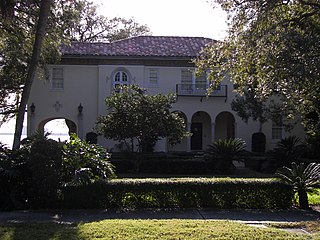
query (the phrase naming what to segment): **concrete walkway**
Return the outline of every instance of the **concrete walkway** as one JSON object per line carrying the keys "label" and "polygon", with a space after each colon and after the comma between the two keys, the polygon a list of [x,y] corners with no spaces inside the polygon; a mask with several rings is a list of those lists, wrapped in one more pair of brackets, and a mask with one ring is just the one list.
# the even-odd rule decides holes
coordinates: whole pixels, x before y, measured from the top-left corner
{"label": "concrete walkway", "polygon": [[106,210],[59,210],[37,211],[22,211],[0,212],[0,223],[24,223],[29,222],[44,223],[48,222],[59,223],[70,223],[89,222],[110,219],[189,219],[212,220],[224,220],[239,221],[247,223],[259,223],[259,224],[271,222],[289,222],[312,221],[320,221],[320,212],[312,210],[228,210],[206,209],[172,209],[168,210],[162,209],[153,209],[129,211],[119,211],[112,209]]}

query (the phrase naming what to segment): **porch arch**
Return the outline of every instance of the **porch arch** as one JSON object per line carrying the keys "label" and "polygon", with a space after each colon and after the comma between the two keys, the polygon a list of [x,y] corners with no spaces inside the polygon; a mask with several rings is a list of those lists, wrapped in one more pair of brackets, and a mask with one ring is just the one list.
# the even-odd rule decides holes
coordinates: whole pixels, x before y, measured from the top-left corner
{"label": "porch arch", "polygon": [[45,129],[44,130],[45,125],[51,121],[60,119],[64,120],[66,125],[68,129],[68,135],[70,136],[72,133],[77,134],[77,126],[75,122],[69,119],[62,117],[54,117],[52,118],[48,118],[44,120],[41,121],[38,125],[38,131],[44,131]]}
{"label": "porch arch", "polygon": [[215,123],[215,140],[219,140],[219,139],[223,140],[235,138],[235,119],[232,113],[225,111],[220,113],[216,116]]}

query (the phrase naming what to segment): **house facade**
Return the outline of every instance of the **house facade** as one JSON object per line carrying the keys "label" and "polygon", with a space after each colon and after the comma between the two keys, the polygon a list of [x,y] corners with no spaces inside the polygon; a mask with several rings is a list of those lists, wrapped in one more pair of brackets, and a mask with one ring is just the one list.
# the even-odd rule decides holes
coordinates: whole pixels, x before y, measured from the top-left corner
{"label": "house facade", "polygon": [[[147,89],[149,94],[164,93],[177,93],[177,100],[171,111],[177,111],[185,120],[187,130],[192,132],[192,136],[182,140],[180,144],[173,146],[169,145],[166,139],[159,140],[155,147],[156,151],[204,151],[207,145],[218,139],[241,138],[246,141],[248,150],[251,150],[251,135],[259,130],[259,123],[251,121],[247,123],[241,120],[231,108],[230,104],[235,95],[233,91],[233,85],[230,81],[230,76],[226,76],[220,87],[206,97],[206,92],[208,81],[205,76],[196,77],[194,73],[195,66],[192,60],[198,56],[203,48],[215,41],[211,39],[198,37],[171,37],[141,36],[110,43],[73,43],[69,46],[62,46],[62,58],[60,64],[48,66],[48,78],[38,76],[34,82],[29,100],[28,115],[28,136],[38,130],[43,130],[46,123],[55,119],[65,119],[70,132],[74,132],[81,138],[85,138],[86,133],[93,131],[98,115],[106,115],[108,110],[105,104],[105,98],[113,92],[115,87],[121,85],[136,84]],[[268,121],[262,128],[267,140],[266,149],[272,149],[274,144],[287,135],[304,136],[303,128],[297,125],[291,133],[286,133],[282,127]],[[118,143],[100,136],[97,142],[113,151],[121,150]]]}

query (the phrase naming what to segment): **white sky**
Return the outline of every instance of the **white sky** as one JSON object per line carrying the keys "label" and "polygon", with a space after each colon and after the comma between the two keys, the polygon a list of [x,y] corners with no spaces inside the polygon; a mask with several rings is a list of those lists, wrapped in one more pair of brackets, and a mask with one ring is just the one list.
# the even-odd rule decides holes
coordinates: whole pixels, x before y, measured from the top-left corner
{"label": "white sky", "polygon": [[213,39],[220,40],[226,35],[225,31],[227,27],[225,14],[222,10],[213,7],[209,0],[93,0],[94,3],[100,5],[99,12],[109,18],[115,17],[134,18],[138,23],[147,25],[154,36],[177,36],[208,37]]}

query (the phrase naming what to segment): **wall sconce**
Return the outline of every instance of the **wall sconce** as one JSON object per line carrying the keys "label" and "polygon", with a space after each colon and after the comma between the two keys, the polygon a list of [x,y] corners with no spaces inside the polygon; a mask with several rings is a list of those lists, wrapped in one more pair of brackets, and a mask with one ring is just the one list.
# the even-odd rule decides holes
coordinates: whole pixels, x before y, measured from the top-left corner
{"label": "wall sconce", "polygon": [[33,102],[30,107],[31,113],[34,113],[35,111],[35,106]]}
{"label": "wall sconce", "polygon": [[78,105],[78,110],[79,114],[82,114],[83,110],[83,105],[82,107],[81,102],[79,106]]}

